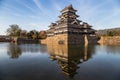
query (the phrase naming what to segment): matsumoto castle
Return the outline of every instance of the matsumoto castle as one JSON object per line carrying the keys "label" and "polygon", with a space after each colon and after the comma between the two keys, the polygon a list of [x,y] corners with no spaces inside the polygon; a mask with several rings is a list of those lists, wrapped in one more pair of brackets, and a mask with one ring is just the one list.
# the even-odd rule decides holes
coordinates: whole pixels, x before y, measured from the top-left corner
{"label": "matsumoto castle", "polygon": [[87,43],[88,44],[93,43],[97,43],[97,39],[95,33],[96,32],[93,28],[92,30],[92,26],[85,22],[81,22],[83,21],[76,19],[80,16],[76,14],[77,10],[74,9],[72,5],[70,5],[64,8],[64,9],[60,11],[61,13],[60,17],[59,15],[59,21],[58,19],[55,23],[51,23],[48,30],[47,31],[47,36],[46,40],[41,41],[41,43],[48,44],[48,43],[61,44],[83,44]]}

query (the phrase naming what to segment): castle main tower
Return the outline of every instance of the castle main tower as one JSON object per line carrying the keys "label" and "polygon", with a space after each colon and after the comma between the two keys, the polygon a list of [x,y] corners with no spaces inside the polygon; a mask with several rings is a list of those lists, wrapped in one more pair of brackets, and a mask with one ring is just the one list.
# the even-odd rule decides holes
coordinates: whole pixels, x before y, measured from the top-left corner
{"label": "castle main tower", "polygon": [[48,31],[47,29],[47,34],[48,32],[47,37],[48,35],[47,39],[47,43],[53,43],[57,44],[57,43],[61,44],[65,43],[66,44],[85,44],[85,36],[88,38],[86,38],[88,41],[88,43],[96,43],[97,41],[95,34],[95,30],[91,28],[93,27],[92,26],[85,22],[81,22],[83,21],[77,19],[79,16],[75,13],[78,11],[74,9],[72,5],[70,5],[64,8],[64,9],[60,11],[61,13],[60,17],[59,15],[59,20],[54,23],[51,23],[50,27],[49,25],[50,29]]}

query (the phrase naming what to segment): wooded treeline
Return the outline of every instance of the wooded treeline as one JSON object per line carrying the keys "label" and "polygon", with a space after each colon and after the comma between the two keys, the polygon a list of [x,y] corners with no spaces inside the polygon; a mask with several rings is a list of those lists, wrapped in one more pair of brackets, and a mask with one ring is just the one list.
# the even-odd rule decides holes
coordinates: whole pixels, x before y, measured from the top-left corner
{"label": "wooded treeline", "polygon": [[12,26],[11,24],[7,30],[7,35],[13,37],[27,38],[30,39],[45,39],[47,36],[46,31],[41,31],[33,30],[29,31],[21,29],[19,26],[20,25],[14,24],[12,24]]}

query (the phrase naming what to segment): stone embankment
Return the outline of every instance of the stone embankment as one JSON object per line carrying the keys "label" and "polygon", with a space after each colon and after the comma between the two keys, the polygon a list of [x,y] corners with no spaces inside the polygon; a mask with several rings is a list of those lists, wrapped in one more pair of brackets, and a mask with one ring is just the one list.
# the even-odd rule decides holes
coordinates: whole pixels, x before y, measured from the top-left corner
{"label": "stone embankment", "polygon": [[102,36],[100,40],[98,42],[103,45],[120,45],[120,36]]}

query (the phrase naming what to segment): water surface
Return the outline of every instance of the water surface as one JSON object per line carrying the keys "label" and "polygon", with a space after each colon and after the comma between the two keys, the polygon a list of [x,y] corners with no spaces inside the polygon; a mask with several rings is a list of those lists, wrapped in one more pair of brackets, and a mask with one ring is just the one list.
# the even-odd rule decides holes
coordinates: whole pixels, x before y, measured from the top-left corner
{"label": "water surface", "polygon": [[0,80],[120,80],[120,46],[110,46],[90,45],[84,46],[74,45],[51,45],[29,44],[20,44],[4,43],[0,43]]}

